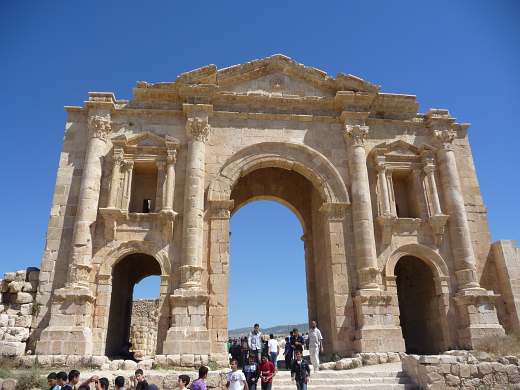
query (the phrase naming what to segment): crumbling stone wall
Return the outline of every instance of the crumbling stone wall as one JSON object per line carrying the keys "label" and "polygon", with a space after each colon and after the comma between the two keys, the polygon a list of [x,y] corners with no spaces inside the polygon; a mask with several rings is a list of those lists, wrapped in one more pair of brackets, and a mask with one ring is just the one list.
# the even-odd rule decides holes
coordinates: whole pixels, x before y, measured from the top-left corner
{"label": "crumbling stone wall", "polygon": [[0,356],[14,356],[23,355],[28,347],[31,330],[33,315],[37,310],[34,301],[38,286],[39,272],[38,268],[27,268],[29,269],[6,273],[0,283]]}
{"label": "crumbling stone wall", "polygon": [[136,357],[150,356],[154,356],[156,351],[158,323],[159,314],[158,312],[159,300],[137,300],[133,302],[132,309],[130,336],[130,341]]}

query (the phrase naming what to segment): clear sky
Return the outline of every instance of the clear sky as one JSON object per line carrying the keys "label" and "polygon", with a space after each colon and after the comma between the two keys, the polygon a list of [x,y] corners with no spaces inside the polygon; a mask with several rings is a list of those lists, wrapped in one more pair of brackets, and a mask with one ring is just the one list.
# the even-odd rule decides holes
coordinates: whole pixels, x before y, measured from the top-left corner
{"label": "clear sky", "polygon": [[[136,81],[172,81],[180,73],[211,63],[223,67],[282,52],[302,63],[322,69],[332,75],[341,72],[354,74],[381,86],[382,91],[417,95],[421,112],[431,107],[446,108],[462,122],[471,122],[470,137],[481,187],[488,212],[493,239],[519,239],[520,138],[517,114],[520,106],[520,2],[476,0],[454,1],[267,1],[257,2],[235,1],[22,1],[8,0],[0,2],[0,126],[3,138],[0,156],[3,177],[0,183],[0,201],[3,221],[0,225],[0,273],[40,264],[65,121],[64,105],[81,105],[89,91],[112,91],[120,98],[129,98]],[[267,324],[306,320],[301,228],[295,217],[284,207],[267,203],[253,203],[238,212],[232,219],[231,327],[249,324],[253,318]],[[253,288],[261,288],[263,299],[272,303],[271,311],[265,312],[253,303]],[[283,283],[285,266],[298,270],[298,284],[289,288]],[[277,264],[279,284],[273,287],[271,264]],[[251,266],[257,264],[259,281],[252,281]],[[140,297],[150,295],[151,287],[138,288]]]}

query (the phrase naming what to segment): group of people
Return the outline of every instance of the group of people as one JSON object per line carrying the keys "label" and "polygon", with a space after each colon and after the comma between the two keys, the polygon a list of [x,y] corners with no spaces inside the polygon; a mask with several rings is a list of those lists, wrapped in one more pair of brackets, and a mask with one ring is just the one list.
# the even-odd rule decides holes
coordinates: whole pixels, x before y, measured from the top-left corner
{"label": "group of people", "polygon": [[[237,342],[231,342],[227,349],[231,355],[230,365],[231,371],[226,374],[226,387],[230,390],[271,390],[273,381],[278,369],[277,363],[280,352],[280,346],[272,333],[267,340],[263,339],[259,324],[255,324],[248,337],[240,345],[240,349],[232,348]],[[308,346],[312,366],[315,371],[319,370],[319,354],[323,352],[323,338],[320,331],[317,327],[316,321],[311,321],[307,340],[299,333],[298,329],[293,329],[285,340],[284,352],[285,368],[291,370],[291,377],[298,390],[306,390],[311,370],[309,364],[303,357],[304,346]],[[108,390],[111,382],[105,377],[93,376],[80,383],[80,372],[74,369],[67,373],[63,371],[50,373],[47,378],[49,390],[92,390],[92,385],[95,390]],[[198,378],[190,384],[190,377],[186,375],[179,375],[177,383],[177,389],[206,390],[207,386],[205,382],[209,371],[207,367],[201,366],[198,372]],[[136,383],[135,390],[155,390],[157,386],[147,383],[142,369],[136,369],[133,379]],[[125,379],[122,375],[114,379],[114,390],[125,390]]]}
{"label": "group of people", "polygon": [[[228,351],[231,356],[230,364],[232,370],[228,375],[228,387],[232,390],[257,390],[259,382],[262,390],[271,390],[273,378],[278,370],[278,357],[280,353],[280,347],[274,335],[270,334],[268,339],[263,337],[259,324],[255,324],[248,337],[243,337],[239,343],[238,339],[228,340]],[[311,370],[309,364],[303,357],[304,347],[308,349],[312,366],[315,372],[319,370],[319,356],[323,351],[323,338],[321,332],[318,328],[316,321],[311,321],[310,327],[306,337],[302,336],[296,328],[291,331],[289,336],[285,338],[284,353],[285,368],[291,370],[291,376],[298,390],[306,390]],[[242,367],[242,372],[238,371],[238,367]]]}
{"label": "group of people", "polygon": [[[80,371],[73,369],[68,374],[64,371],[58,372],[51,372],[47,377],[47,379],[49,390],[91,390],[92,388],[96,390],[108,390],[110,386],[110,382],[108,378],[104,377],[92,376],[88,379],[80,383]],[[158,390],[157,386],[147,383],[142,369],[137,369],[133,378],[136,383],[135,390]],[[122,376],[117,376],[114,381],[114,390],[125,390],[125,378]],[[178,382],[186,383],[186,386],[182,387],[179,384],[179,388],[185,388],[189,382],[190,378],[186,375],[180,375]]]}

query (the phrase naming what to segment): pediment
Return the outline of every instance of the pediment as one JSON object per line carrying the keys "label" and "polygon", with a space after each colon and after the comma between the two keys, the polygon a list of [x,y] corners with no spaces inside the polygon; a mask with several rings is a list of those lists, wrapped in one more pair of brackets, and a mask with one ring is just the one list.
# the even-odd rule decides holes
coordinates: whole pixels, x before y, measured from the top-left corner
{"label": "pediment", "polygon": [[169,136],[163,137],[150,132],[144,132],[139,134],[132,137],[128,137],[125,135],[121,135],[111,140],[116,145],[125,147],[138,148],[165,148],[175,146],[179,144],[179,141],[174,138]]}
{"label": "pediment", "polygon": [[386,156],[407,157],[407,156],[414,157],[419,156],[420,152],[419,148],[402,140],[398,140],[391,143],[385,143],[377,147],[377,154]]}
{"label": "pediment", "polygon": [[371,92],[377,92],[379,87],[352,75],[338,74],[336,78],[331,77],[321,70],[313,67],[309,67],[299,63],[284,55],[278,54],[266,58],[255,60],[242,64],[220,69],[213,65],[209,65],[180,75],[176,80],[175,84],[216,84],[220,92],[228,92],[242,94],[272,94],[306,96],[334,96],[340,90]]}

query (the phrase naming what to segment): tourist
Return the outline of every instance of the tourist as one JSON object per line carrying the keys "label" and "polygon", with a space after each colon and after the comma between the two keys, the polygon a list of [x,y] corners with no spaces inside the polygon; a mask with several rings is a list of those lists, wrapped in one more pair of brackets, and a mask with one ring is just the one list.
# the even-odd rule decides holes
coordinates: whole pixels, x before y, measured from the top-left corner
{"label": "tourist", "polygon": [[262,338],[262,355],[266,355],[269,356],[269,343],[268,345],[269,340],[269,336],[265,335],[263,335]]}
{"label": "tourist", "polygon": [[275,339],[273,334],[268,335],[270,338],[268,342],[268,352],[272,362],[274,365],[276,370],[277,366],[277,360],[280,350],[280,348],[277,340]]}
{"label": "tourist", "polygon": [[297,390],[307,390],[307,386],[309,378],[310,372],[310,368],[307,362],[301,358],[303,354],[299,349],[295,353],[295,359],[292,366],[291,371],[291,377],[294,382],[295,380]]}
{"label": "tourist", "polygon": [[257,359],[257,362],[260,362],[262,349],[262,335],[260,331],[260,327],[259,324],[254,324],[254,328],[253,329],[250,333],[248,339],[248,345],[250,352],[250,353],[254,354],[256,359]]}
{"label": "tourist", "polygon": [[51,372],[47,377],[47,381],[49,388],[49,390],[60,390],[60,387],[61,386],[57,385],[57,375],[55,372]]}
{"label": "tourist", "polygon": [[123,376],[117,376],[114,381],[115,389],[118,390],[125,390],[124,384],[125,386],[125,380]]}
{"label": "tourist", "polygon": [[291,369],[291,364],[293,356],[293,352],[289,337],[286,337],[285,340],[284,352],[285,366],[286,369],[289,370]]}
{"label": "tourist", "polygon": [[248,363],[244,365],[243,370],[249,390],[256,390],[258,381],[260,375],[259,364],[255,362],[255,359],[253,355],[250,355]]}
{"label": "tourist", "polygon": [[271,390],[273,378],[275,374],[275,368],[272,362],[268,360],[267,355],[262,355],[262,362],[260,365],[260,372],[261,384],[262,390]]}
{"label": "tourist", "polygon": [[89,385],[81,384],[78,388],[78,390],[91,390]]}
{"label": "tourist", "polygon": [[77,386],[79,382],[80,372],[74,369],[69,372],[68,377],[68,383],[61,387],[61,390],[74,390],[79,386]]}
{"label": "tourist", "polygon": [[292,336],[290,339],[291,346],[293,350],[293,354],[295,354],[297,350],[298,351],[302,352],[303,355],[303,346],[304,342],[303,338],[299,333],[298,329],[294,327]]}
{"label": "tourist", "polygon": [[64,387],[67,383],[68,376],[66,372],[61,371],[56,374],[57,376],[57,384],[60,388],[60,389]]}
{"label": "tourist", "polygon": [[181,389],[186,389],[190,382],[190,377],[187,375],[183,374],[178,376],[178,388]]}
{"label": "tourist", "polygon": [[303,336],[304,341],[304,345],[305,349],[309,350],[309,334],[307,331]]}
{"label": "tourist", "polygon": [[237,359],[238,361],[242,361],[239,359],[243,359],[242,348],[241,350],[241,345],[239,344],[237,339],[234,339],[230,348],[230,351],[231,359]]}
{"label": "tourist", "polygon": [[319,357],[320,353],[323,353],[323,338],[321,332],[317,327],[317,321],[313,320],[310,327],[308,340],[309,344],[309,351],[310,355],[311,363],[315,372],[319,370],[319,363],[320,365]]}
{"label": "tourist", "polygon": [[96,390],[108,390],[109,388],[109,382],[108,378],[104,377],[100,378],[99,379],[96,383]]}
{"label": "tourist", "polygon": [[145,378],[144,373],[142,369],[138,369],[136,370],[135,371],[135,380],[137,381],[136,390],[144,390],[148,389],[148,384]]}
{"label": "tourist", "polygon": [[[235,358],[231,362],[231,371],[227,375],[227,380],[226,387],[230,390],[248,390],[248,384],[245,376],[243,372],[238,370],[238,362]],[[193,386],[191,389],[193,390]]]}
{"label": "tourist", "polygon": [[206,386],[205,379],[207,378],[208,372],[208,368],[205,366],[200,366],[198,372],[198,379],[192,382],[192,384],[190,387],[191,390],[206,390]]}
{"label": "tourist", "polygon": [[248,362],[249,352],[248,338],[244,336],[241,339],[240,347],[241,357],[240,361],[242,365],[242,367]]}

